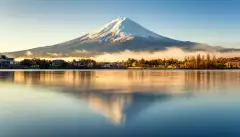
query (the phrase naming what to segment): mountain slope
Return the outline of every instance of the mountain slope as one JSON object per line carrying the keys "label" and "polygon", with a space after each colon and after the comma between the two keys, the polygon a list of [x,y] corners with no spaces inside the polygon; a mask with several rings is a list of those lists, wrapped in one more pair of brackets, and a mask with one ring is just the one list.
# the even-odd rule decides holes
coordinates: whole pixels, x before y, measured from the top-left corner
{"label": "mountain slope", "polygon": [[8,54],[16,57],[19,56],[23,56],[29,53],[35,56],[89,56],[94,54],[98,54],[102,52],[116,52],[125,50],[142,51],[147,51],[162,50],[168,47],[178,47],[187,50],[200,50],[215,51],[228,50],[221,47],[214,47],[204,44],[186,41],[182,41],[176,40],[166,37],[160,35],[148,30],[137,23],[127,18],[118,18],[112,21],[106,25],[102,28],[92,33],[89,33],[85,35],[75,39],[62,43],[50,46],[37,48],[21,51],[9,53]]}

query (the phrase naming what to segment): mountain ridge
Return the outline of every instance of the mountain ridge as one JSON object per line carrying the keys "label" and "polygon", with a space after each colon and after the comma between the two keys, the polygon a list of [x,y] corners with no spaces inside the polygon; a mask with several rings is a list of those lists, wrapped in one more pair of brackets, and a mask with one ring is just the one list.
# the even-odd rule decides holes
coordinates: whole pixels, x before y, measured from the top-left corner
{"label": "mountain ridge", "polygon": [[7,53],[7,54],[15,57],[24,56],[90,56],[104,52],[117,52],[126,50],[139,51],[150,51],[163,50],[169,47],[178,47],[184,50],[197,51],[195,50],[208,51],[224,51],[239,50],[237,49],[229,49],[221,47],[215,47],[205,44],[188,41],[182,41],[169,38],[153,32],[145,28],[144,27],[128,18],[120,17],[108,23],[103,27],[94,32],[88,33],[72,40],[49,46],[35,48],[31,49]]}

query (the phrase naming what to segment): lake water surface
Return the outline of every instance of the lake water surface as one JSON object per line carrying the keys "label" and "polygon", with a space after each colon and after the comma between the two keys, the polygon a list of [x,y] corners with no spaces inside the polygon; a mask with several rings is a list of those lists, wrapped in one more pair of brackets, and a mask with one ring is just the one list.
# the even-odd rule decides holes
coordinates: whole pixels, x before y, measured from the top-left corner
{"label": "lake water surface", "polygon": [[152,137],[156,136],[171,137],[240,137],[240,70],[211,70],[207,71],[183,70],[152,70],[137,71],[127,70],[97,70],[87,71],[0,71],[0,137],[130,137],[141,136]]}

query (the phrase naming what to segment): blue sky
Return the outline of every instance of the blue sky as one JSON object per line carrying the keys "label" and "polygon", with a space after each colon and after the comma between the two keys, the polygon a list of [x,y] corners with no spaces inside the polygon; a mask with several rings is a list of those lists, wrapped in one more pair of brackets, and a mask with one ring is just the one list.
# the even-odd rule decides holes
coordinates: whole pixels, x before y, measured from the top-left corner
{"label": "blue sky", "polygon": [[221,45],[227,47],[231,47],[240,48],[240,0],[0,0],[0,52],[20,50],[55,44],[69,40],[80,36],[85,33],[93,31],[101,27],[110,21],[118,17],[127,17],[137,22],[143,26],[159,34],[169,37],[181,40],[185,40],[197,42],[206,43],[213,45]]}

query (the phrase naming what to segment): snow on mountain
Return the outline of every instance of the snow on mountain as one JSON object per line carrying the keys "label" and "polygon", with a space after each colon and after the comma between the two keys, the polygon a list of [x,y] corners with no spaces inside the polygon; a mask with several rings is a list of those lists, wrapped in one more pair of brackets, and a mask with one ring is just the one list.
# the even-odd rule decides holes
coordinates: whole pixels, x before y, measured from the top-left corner
{"label": "snow on mountain", "polygon": [[164,39],[167,37],[164,37],[153,32],[148,30],[137,23],[133,21],[128,18],[121,17],[114,20],[112,21],[99,30],[88,34],[83,37],[82,40],[88,39],[102,41],[106,42],[109,41],[115,42],[128,37],[130,38],[135,36],[139,37],[150,38],[148,37],[159,39]]}
{"label": "snow on mountain", "polygon": [[[199,50],[204,51],[231,51],[237,49],[229,49],[210,46],[206,44],[196,43],[197,42],[183,41],[177,40],[162,36],[151,31],[147,29],[135,22],[128,18],[121,17],[114,20],[109,23],[102,28],[96,31],[74,39],[69,41],[49,46],[42,47],[26,50],[8,53],[5,54],[17,57],[18,56],[26,56],[28,52],[32,54],[32,56],[53,56],[57,55],[66,56],[84,56],[102,53],[105,52],[117,52],[126,50],[137,51],[150,51],[163,50],[169,47],[178,47],[185,50],[195,51]],[[88,51],[86,52],[78,52],[80,51]]]}

